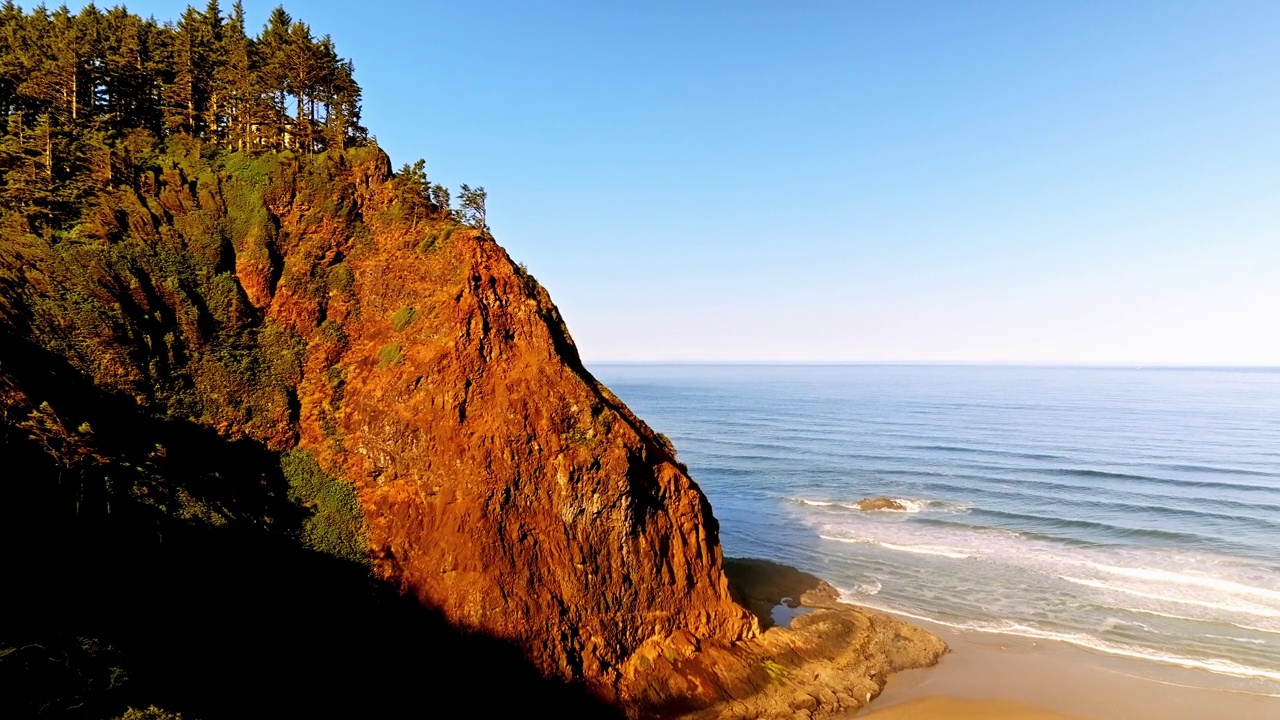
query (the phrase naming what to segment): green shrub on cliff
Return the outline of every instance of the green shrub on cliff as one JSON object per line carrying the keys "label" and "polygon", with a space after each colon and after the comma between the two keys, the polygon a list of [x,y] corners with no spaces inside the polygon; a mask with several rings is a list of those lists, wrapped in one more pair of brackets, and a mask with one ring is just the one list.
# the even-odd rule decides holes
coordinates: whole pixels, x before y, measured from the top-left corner
{"label": "green shrub on cliff", "polygon": [[312,514],[304,522],[302,528],[302,541],[312,549],[355,562],[366,562],[367,535],[362,513],[353,486],[327,475],[319,466],[312,454],[303,450],[292,450],[281,455],[281,469],[288,483],[290,499],[309,509]]}
{"label": "green shrub on cliff", "polygon": [[378,368],[383,369],[399,363],[403,360],[402,348],[399,343],[390,343],[380,348],[378,352]]}
{"label": "green shrub on cliff", "polygon": [[393,314],[391,321],[393,328],[397,331],[402,331],[416,320],[418,316],[417,311],[412,307],[406,306],[401,308]]}

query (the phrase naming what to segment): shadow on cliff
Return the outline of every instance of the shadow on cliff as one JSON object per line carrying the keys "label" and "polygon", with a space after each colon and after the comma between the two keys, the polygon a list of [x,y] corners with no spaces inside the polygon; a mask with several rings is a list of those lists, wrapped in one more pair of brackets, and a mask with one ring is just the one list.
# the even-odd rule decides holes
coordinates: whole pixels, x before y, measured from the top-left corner
{"label": "shadow on cliff", "polygon": [[563,717],[620,717],[616,710],[589,697],[582,688],[544,679],[512,644],[454,629],[442,616],[372,578],[364,567],[309,551],[278,531],[236,521],[220,526],[177,520],[151,507],[110,495],[111,480],[131,474],[132,454],[163,444],[165,477],[187,473],[200,502],[225,509],[230,516],[262,516],[286,527],[295,520],[283,499],[274,454],[249,443],[231,443],[200,427],[147,417],[130,404],[102,394],[57,362],[8,337],[0,337],[0,379],[14,379],[35,403],[47,401],[70,423],[92,422],[97,450],[110,459],[94,463],[85,482],[68,482],[68,472],[8,417],[0,436],[0,717],[114,717],[130,707],[158,706],[191,720],[254,717],[436,717],[445,706],[484,716],[517,716],[542,708]]}

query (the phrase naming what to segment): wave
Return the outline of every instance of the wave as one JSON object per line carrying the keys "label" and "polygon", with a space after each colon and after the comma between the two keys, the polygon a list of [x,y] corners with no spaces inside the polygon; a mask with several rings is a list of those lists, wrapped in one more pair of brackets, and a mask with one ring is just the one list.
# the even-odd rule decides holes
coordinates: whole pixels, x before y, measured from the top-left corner
{"label": "wave", "polygon": [[[1034,468],[1016,476],[975,473],[955,474],[916,469],[904,470],[890,468],[877,470],[877,474],[899,476],[918,480],[923,477],[930,488],[956,494],[974,494],[991,496],[995,498],[1007,498],[1014,487],[1018,496],[1061,502],[1065,499],[1077,503],[1082,485],[1078,483],[1064,482],[1036,477]],[[1240,511],[1273,513],[1280,512],[1280,505],[1256,500],[1247,502],[1218,496],[1195,495],[1179,494],[1172,497],[1158,487],[1144,492],[1140,487],[1106,488],[1107,500],[1102,503],[1147,511],[1212,515],[1221,519],[1239,519]],[[1274,520],[1256,515],[1244,515],[1253,522],[1274,523]],[[1233,513],[1205,511],[1203,506],[1213,506],[1225,510],[1238,511]],[[1153,500],[1178,502],[1177,507],[1166,507],[1152,502]],[[950,482],[959,478],[973,482],[965,484]]]}
{"label": "wave", "polygon": [[1280,590],[1276,590],[1251,586],[1227,580],[1197,575],[1192,575],[1156,569],[1121,567],[1089,562],[1085,562],[1087,566],[1107,573],[1140,579],[1179,585],[1192,585],[1210,588],[1229,593],[1253,595],[1273,599],[1280,599]]}
{"label": "wave", "polygon": [[842,602],[940,625],[958,630],[1009,635],[1034,639],[1058,641],[1108,654],[1151,661],[1193,669],[1202,669],[1218,674],[1251,679],[1280,680],[1280,670],[1254,667],[1222,659],[1196,659],[1155,651],[1147,651],[1131,646],[1107,642],[1086,634],[1057,632],[1032,627],[1016,623],[953,623],[893,608],[874,605],[842,598]]}
{"label": "wave", "polygon": [[1234,626],[1245,630],[1269,634],[1275,634],[1280,635],[1280,629],[1276,628],[1265,628],[1256,626],[1239,624],[1240,623],[1229,623]]}
{"label": "wave", "polygon": [[1157,464],[1158,467],[1176,471],[1251,476],[1274,478],[1280,477],[1278,473],[1243,468],[1235,467],[1227,467],[1193,464]]}
{"label": "wave", "polygon": [[1189,543],[1193,546],[1201,544],[1206,540],[1217,541],[1223,544],[1231,544],[1224,539],[1211,535],[1161,529],[1132,527],[1097,521],[1055,517],[1028,513],[980,508],[976,512],[988,516],[1016,523],[1021,527],[1028,525],[1039,525],[1042,530],[1077,531],[1085,533],[1094,533],[1099,536],[1121,539],[1138,539],[1161,540],[1171,542]]}
{"label": "wave", "polygon": [[1213,634],[1206,634],[1205,637],[1228,640],[1257,645],[1264,645],[1268,644],[1266,640],[1260,639],[1243,638],[1235,636],[1228,636]]}
{"label": "wave", "polygon": [[879,593],[882,588],[882,584],[877,579],[872,579],[873,582],[859,585],[859,590],[865,594],[870,595],[875,595]]}
{"label": "wave", "polygon": [[825,501],[811,500],[800,498],[789,498],[787,500],[810,506],[823,507],[835,506],[837,503],[830,501]]}
{"label": "wave", "polygon": [[[1216,480],[1202,480],[1180,479],[1139,474],[1108,471],[1085,468],[1039,468],[1031,471],[1035,473],[1061,477],[1073,477],[1099,479],[1109,479],[1144,482],[1175,486],[1269,492],[1273,491],[1273,487],[1248,483],[1235,483]],[[1015,471],[1026,471],[1026,468],[1000,468]]]}
{"label": "wave", "polygon": [[1058,577],[1068,582],[1089,587],[1133,595],[1161,601],[1198,606],[1228,612],[1254,615],[1262,617],[1280,617],[1280,610],[1253,605],[1236,605],[1217,603],[1189,598],[1182,598],[1145,592],[1131,588],[1106,583],[1099,581],[1064,575]]}
{"label": "wave", "polygon": [[915,514],[927,511],[931,512],[960,513],[968,512],[972,506],[968,504],[937,500],[931,500],[912,498],[887,498],[902,506],[902,510],[887,508],[867,511],[862,509],[858,502],[817,500],[793,497],[786,497],[788,501],[815,507],[831,507],[860,512],[869,512],[902,513]]}
{"label": "wave", "polygon": [[819,535],[820,538],[839,542],[859,544],[873,544],[890,550],[945,557],[955,559],[966,559],[972,556],[954,549],[926,546],[898,545],[864,537],[847,538],[824,535]]}
{"label": "wave", "polygon": [[1067,456],[1056,454],[1040,453],[992,448],[981,448],[957,445],[937,444],[927,445],[908,445],[909,449],[917,450],[950,452],[964,454],[993,455],[1015,457],[1033,460],[1070,460]]}
{"label": "wave", "polygon": [[[1150,608],[1115,606],[1119,610],[1156,616],[1174,620],[1205,624],[1215,624],[1224,623],[1243,630],[1267,634],[1280,634],[1280,628],[1268,628],[1252,625],[1201,617],[1194,617],[1159,611]],[[1222,636],[1209,635],[1213,637],[1220,637]]]}

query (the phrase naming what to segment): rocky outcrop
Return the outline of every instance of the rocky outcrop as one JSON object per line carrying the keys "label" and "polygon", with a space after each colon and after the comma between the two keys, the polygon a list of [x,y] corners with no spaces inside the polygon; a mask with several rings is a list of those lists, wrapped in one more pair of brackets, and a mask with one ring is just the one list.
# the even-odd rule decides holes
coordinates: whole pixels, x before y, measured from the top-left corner
{"label": "rocky outcrop", "polygon": [[[340,350],[313,341],[301,387],[301,444],[358,486],[378,571],[460,626],[513,641],[549,676],[584,682],[639,715],[707,711],[747,697],[769,708],[808,687],[818,694],[815,708],[854,709],[896,668],[932,663],[939,651],[936,639],[884,615],[833,609],[761,635],[762,615],[745,610],[781,588],[796,602],[834,606],[836,591],[811,576],[774,564],[755,564],[733,591],[724,571],[716,522],[706,498],[676,461],[671,447],[584,369],[569,333],[546,292],[487,235],[462,227],[420,239],[393,222],[382,222],[386,182],[368,173],[357,197],[375,241],[344,257],[354,277],[349,298],[329,305],[329,317],[341,319],[344,341]],[[282,237],[300,232],[306,215],[280,207]],[[341,378],[341,400],[334,399],[335,367]],[[817,690],[816,682],[829,684],[836,701]]]}
{"label": "rocky outcrop", "polygon": [[[545,291],[485,234],[457,225],[416,233],[388,211],[397,201],[384,165],[354,169],[354,197],[371,237],[358,246],[297,202],[276,203],[285,277],[266,306],[266,316],[310,338],[299,394],[301,447],[314,451],[328,470],[357,484],[378,572],[464,628],[517,642],[547,675],[590,683],[606,696],[616,696],[622,666],[645,642],[683,632],[703,642],[725,645],[758,635],[756,619],[732,600],[722,568],[717,526],[705,497],[653,432],[586,371],[558,312]],[[349,289],[327,296],[323,313],[336,340],[325,339],[317,318],[287,280],[301,245],[310,257],[339,258],[350,273]],[[255,264],[236,262],[242,284],[260,293],[267,289]]]}
{"label": "rocky outcrop", "polygon": [[780,603],[811,610],[792,619],[787,627],[771,627],[759,637],[730,647],[699,647],[691,643],[647,646],[632,661],[627,690],[640,708],[652,714],[702,720],[713,718],[828,718],[847,714],[863,707],[881,692],[889,675],[900,670],[931,666],[948,650],[945,644],[933,634],[887,615],[839,603],[837,590],[815,576],[779,563],[755,559],[729,559],[726,568],[735,596],[758,612],[762,624],[770,624],[770,611]]}
{"label": "rocky outcrop", "polygon": [[[760,560],[735,562],[735,583],[726,574],[715,519],[705,496],[674,457],[674,449],[586,371],[548,293],[485,233],[462,225],[391,174],[387,156],[368,147],[320,156],[239,158],[212,169],[193,155],[164,173],[155,188],[120,190],[133,234],[118,244],[55,246],[30,238],[0,246],[0,267],[19,281],[0,287],[0,318],[67,361],[97,387],[140,411],[193,425],[268,453],[297,447],[312,453],[326,472],[356,486],[373,570],[455,628],[511,643],[545,676],[581,684],[636,716],[801,713],[817,716],[860,707],[893,670],[931,663],[942,650],[936,638],[881,614],[837,607],[835,591],[811,575]],[[180,520],[277,526],[271,515],[197,503]],[[783,599],[821,609],[771,629],[771,608]],[[273,502],[284,499],[265,474],[259,484]],[[183,507],[180,489],[156,508]]]}
{"label": "rocky outcrop", "polygon": [[774,625],[773,610],[781,604],[793,609],[798,608],[835,607],[839,600],[839,592],[827,582],[816,576],[793,567],[764,559],[746,558],[725,558],[725,569],[730,579],[730,586],[734,599],[752,611],[765,629]]}
{"label": "rocky outcrop", "polygon": [[906,511],[908,508],[902,503],[894,499],[886,497],[879,497],[877,498],[868,498],[860,500],[856,503],[858,508],[863,511]]}

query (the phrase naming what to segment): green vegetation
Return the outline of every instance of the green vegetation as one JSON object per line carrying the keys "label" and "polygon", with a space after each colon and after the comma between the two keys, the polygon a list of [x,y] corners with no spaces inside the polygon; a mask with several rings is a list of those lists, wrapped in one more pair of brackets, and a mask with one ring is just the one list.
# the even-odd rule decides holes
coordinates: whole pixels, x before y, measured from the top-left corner
{"label": "green vegetation", "polygon": [[772,660],[764,660],[762,665],[772,682],[780,684],[785,684],[793,681],[793,674],[788,668]]}
{"label": "green vegetation", "polygon": [[393,328],[397,331],[402,331],[416,320],[418,315],[415,309],[409,305],[401,308],[393,314],[391,321]]}
{"label": "green vegetation", "polygon": [[[330,38],[315,38],[309,26],[277,6],[257,37],[247,35],[243,7],[237,2],[227,15],[214,0],[202,11],[188,7],[175,24],[164,24],[129,13],[122,7],[103,10],[91,4],[74,14],[64,6],[52,12],[40,5],[28,14],[9,1],[0,10],[0,104],[5,120],[0,155],[6,204],[40,223],[73,219],[82,202],[107,187],[133,181],[132,167],[149,165],[162,139],[184,134],[202,140],[208,148],[248,152],[268,150],[309,153],[366,142],[367,132],[359,125],[361,91],[354,79],[352,62],[339,57]],[[110,212],[97,219],[98,225],[111,225]]]}
{"label": "green vegetation", "polygon": [[183,720],[183,715],[180,713],[174,713],[164,710],[153,705],[143,709],[139,709],[131,707],[126,710],[124,714],[114,720]]}
{"label": "green vegetation", "polygon": [[292,450],[281,456],[281,469],[289,487],[290,498],[311,510],[312,514],[304,522],[301,530],[303,543],[314,549],[340,558],[366,563],[367,535],[362,514],[353,486],[325,474],[311,453],[301,450]]}
{"label": "green vegetation", "polygon": [[378,368],[384,369],[393,365],[398,364],[403,361],[402,346],[398,343],[390,343],[380,348],[377,354],[378,360]]}
{"label": "green vegetation", "polygon": [[417,247],[418,251],[423,254],[427,254],[439,247],[445,246],[457,229],[457,226],[451,223],[446,223],[435,229],[428,231]]}

